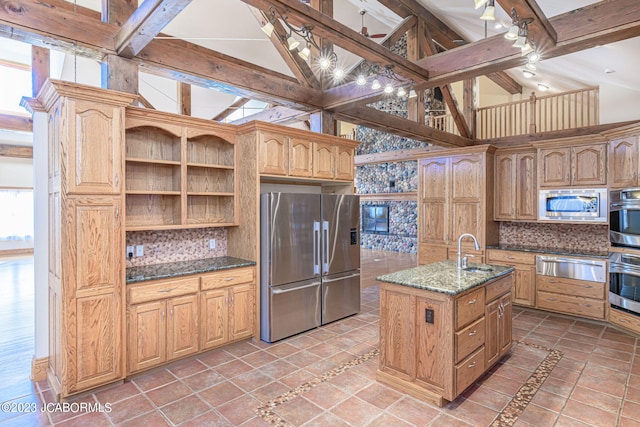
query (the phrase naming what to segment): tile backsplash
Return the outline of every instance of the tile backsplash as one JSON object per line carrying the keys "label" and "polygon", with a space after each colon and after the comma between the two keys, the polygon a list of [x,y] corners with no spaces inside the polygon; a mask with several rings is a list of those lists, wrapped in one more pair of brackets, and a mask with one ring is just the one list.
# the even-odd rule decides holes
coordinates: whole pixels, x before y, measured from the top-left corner
{"label": "tile backsplash", "polygon": [[609,246],[609,224],[558,224],[514,222],[500,222],[500,245],[537,248],[551,248],[594,251],[607,251]]}
{"label": "tile backsplash", "polygon": [[[126,261],[126,267],[131,267],[200,259],[223,256],[227,256],[227,237],[225,228],[200,228],[196,229],[147,231],[131,231],[126,233],[126,246],[144,245],[144,256],[136,257]],[[208,243],[212,239],[216,239],[216,249],[210,249]]]}

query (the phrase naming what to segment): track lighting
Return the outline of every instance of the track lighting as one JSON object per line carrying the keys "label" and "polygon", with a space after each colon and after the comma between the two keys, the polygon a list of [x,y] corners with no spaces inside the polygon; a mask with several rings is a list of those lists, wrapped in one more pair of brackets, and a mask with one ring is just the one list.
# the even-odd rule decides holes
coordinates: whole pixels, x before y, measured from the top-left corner
{"label": "track lighting", "polygon": [[387,84],[386,86],[385,84],[384,93],[391,94],[394,90],[393,86],[391,84]]}
{"label": "track lighting", "polygon": [[361,86],[365,85],[367,81],[365,76],[362,74],[361,74],[357,76],[356,83],[357,85]]}
{"label": "track lighting", "polygon": [[376,79],[374,79],[371,87],[373,90],[377,90],[381,88],[381,86],[380,82]]}
{"label": "track lighting", "polygon": [[397,91],[397,95],[400,97],[404,97],[407,93],[403,86],[399,87]]}

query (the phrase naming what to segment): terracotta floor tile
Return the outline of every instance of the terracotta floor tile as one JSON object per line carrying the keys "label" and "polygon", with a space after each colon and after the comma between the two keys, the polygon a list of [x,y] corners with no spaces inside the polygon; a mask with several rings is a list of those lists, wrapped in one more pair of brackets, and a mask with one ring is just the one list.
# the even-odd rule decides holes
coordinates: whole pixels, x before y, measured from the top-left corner
{"label": "terracotta floor tile", "polygon": [[415,425],[422,425],[432,419],[436,418],[441,412],[441,410],[431,405],[406,395],[403,398],[391,406],[385,411],[404,421],[408,422]]}
{"label": "terracotta floor tile", "polygon": [[630,418],[622,417],[621,418],[618,427],[640,427],[640,421],[635,420]]}
{"label": "terracotta floor tile", "polygon": [[261,367],[260,371],[265,374],[276,380],[288,375],[298,370],[298,367],[284,360],[278,359],[277,360]]}
{"label": "terracotta floor tile", "polygon": [[542,407],[538,406],[535,404],[529,404],[526,408],[518,418],[518,420],[525,422],[533,426],[553,426],[555,421],[559,414]]}
{"label": "terracotta floor tile", "polygon": [[278,359],[277,357],[263,350],[255,352],[241,358],[242,361],[250,365],[255,368],[260,367],[274,361]]}
{"label": "terracotta floor tile", "polygon": [[611,413],[595,407],[570,399],[563,410],[562,414],[598,427],[610,427],[616,425],[617,418],[617,414]]}
{"label": "terracotta floor tile", "polygon": [[548,392],[544,390],[538,390],[533,398],[531,402],[543,408],[559,413],[562,409],[566,403],[567,398],[553,393]]}
{"label": "terracotta floor tile", "polygon": [[591,427],[594,425],[586,423],[585,423],[574,418],[566,416],[561,414],[556,423],[553,427]]}
{"label": "terracotta floor tile", "polygon": [[256,416],[256,417],[250,419],[244,422],[239,426],[243,427],[270,427],[273,425],[260,417]]}
{"label": "terracotta floor tile", "polygon": [[636,337],[632,335],[622,332],[616,329],[608,328],[602,334],[601,338],[622,343],[625,343],[631,345],[635,345],[636,341]]}
{"label": "terracotta floor tile", "polygon": [[256,389],[251,392],[251,396],[262,403],[265,403],[269,401],[290,390],[291,388],[279,382],[273,382]]}
{"label": "terracotta floor tile", "polygon": [[382,409],[385,409],[399,400],[403,397],[403,394],[378,382],[375,382],[357,393],[356,396],[369,403]]}
{"label": "terracotta floor tile", "polygon": [[[322,342],[310,336],[304,335],[300,335],[289,339],[281,345],[286,345],[286,347],[295,347],[295,349],[286,350],[278,348],[276,351],[278,352],[272,352],[272,354],[282,357],[292,354],[296,351],[298,351],[301,349],[306,349],[318,344]],[[292,351],[286,354],[278,354],[282,351]],[[271,351],[273,347],[267,350]]]}
{"label": "terracotta floor tile", "polygon": [[349,394],[354,394],[368,386],[374,382],[375,380],[371,378],[366,378],[363,376],[355,373],[351,371],[347,371],[331,379],[330,382],[331,384]]}
{"label": "terracotta floor tile", "polygon": [[177,425],[197,417],[197,416],[208,411],[210,407],[198,397],[194,395],[190,395],[190,396],[172,403],[161,408],[161,410],[164,414],[172,423]]}
{"label": "terracotta floor tile", "polygon": [[228,345],[224,347],[224,351],[225,351],[232,355],[237,357],[241,357],[245,356],[249,354],[261,350],[257,346],[253,345],[249,340]]}
{"label": "terracotta floor tile", "polygon": [[249,392],[265,385],[273,381],[271,377],[263,373],[258,369],[257,369],[239,375],[229,380],[243,390]]}
{"label": "terracotta floor tile", "polygon": [[596,354],[594,354],[590,357],[589,362],[597,364],[607,368],[609,368],[625,372],[629,372],[631,367],[631,363],[627,361],[613,359]]}
{"label": "terracotta floor tile", "polygon": [[[292,345],[292,343],[288,341],[288,342],[273,344],[265,349],[266,352],[275,356],[279,358],[285,357],[291,355],[300,351],[299,347]],[[315,345],[319,341],[310,338],[306,339],[314,343],[310,345]]]}
{"label": "terracotta floor tile", "polygon": [[377,417],[370,422],[367,426],[370,427],[391,427],[389,426],[398,427],[411,427],[412,425],[393,416],[384,412],[383,414]]}
{"label": "terracotta floor tile", "polygon": [[154,409],[152,405],[144,395],[138,395],[111,405],[112,410],[108,415],[115,424],[119,423],[141,415],[151,411]]}
{"label": "terracotta floor tile", "polygon": [[227,381],[216,385],[200,392],[198,394],[202,399],[213,407],[217,407],[226,403],[243,395],[243,391],[233,384]]}
{"label": "terracotta floor tile", "polygon": [[629,418],[631,418],[635,420],[640,421],[640,404],[634,402],[626,401],[623,405],[622,412],[622,416]]}
{"label": "terracotta floor tile", "polygon": [[555,367],[560,367],[576,371],[582,371],[586,365],[586,361],[579,361],[568,358],[563,357],[558,363]]}
{"label": "terracotta floor tile", "polygon": [[180,382],[176,382],[150,391],[146,393],[147,397],[157,406],[163,406],[167,404],[183,398],[193,393],[189,388]]}
{"label": "terracotta floor tile", "polygon": [[213,370],[227,378],[232,378],[238,375],[251,371],[253,368],[248,364],[238,359],[225,363],[214,368],[212,368]]}
{"label": "terracotta floor tile", "polygon": [[632,353],[622,351],[605,347],[599,346],[594,349],[593,354],[614,359],[619,361],[630,362],[632,361],[633,355]]}
{"label": "terracotta floor tile", "polygon": [[182,361],[171,365],[167,368],[172,374],[179,378],[181,378],[192,375],[198,372],[208,369],[208,366],[196,359],[190,359],[192,360]]}
{"label": "terracotta floor tile", "polygon": [[585,353],[591,353],[595,347],[595,343],[586,343],[574,340],[563,338],[561,338],[558,342],[555,348],[562,350],[574,350]]}
{"label": "terracotta floor tile", "polygon": [[156,371],[133,378],[132,380],[142,391],[146,391],[166,385],[177,380],[175,376],[171,374],[167,369],[161,369],[163,370]]}
{"label": "terracotta floor tile", "polygon": [[381,415],[383,410],[369,403],[355,397],[351,397],[338,405],[331,410],[333,414],[348,422],[351,426],[365,426],[373,419]]}
{"label": "terracotta floor tile", "polygon": [[433,427],[476,427],[475,425],[471,424],[445,413],[442,413],[430,421],[428,420],[423,420],[427,423],[426,426]]}
{"label": "terracotta floor tile", "polygon": [[342,365],[354,359],[354,355],[348,352],[344,351],[341,351],[329,357],[328,360],[332,361],[338,365]]}
{"label": "terracotta floor tile", "polygon": [[246,395],[240,397],[216,408],[217,411],[234,425],[239,425],[255,416],[255,408],[259,406],[260,402]]}
{"label": "terracotta floor tile", "polygon": [[322,359],[309,365],[305,366],[305,369],[314,375],[319,376],[333,369],[338,368],[339,364],[328,359]]}
{"label": "terracotta floor tile", "polygon": [[294,354],[284,357],[284,360],[297,366],[302,368],[322,360],[319,356],[313,354],[305,350],[294,353]]}
{"label": "terracotta floor tile", "polygon": [[465,395],[465,398],[496,411],[500,411],[511,401],[512,397],[496,391],[484,386],[479,386],[471,393],[469,395]]}
{"label": "terracotta floor tile", "polygon": [[587,335],[583,335],[578,333],[569,331],[563,334],[562,338],[578,342],[595,346],[599,340],[599,338]]}
{"label": "terracotta floor tile", "polygon": [[527,378],[531,375],[531,372],[512,366],[503,364],[499,364],[496,370],[496,373],[504,377],[520,382],[521,384],[525,382]]}
{"label": "terracotta floor tile", "polygon": [[350,427],[350,425],[335,415],[327,412],[324,412],[319,416],[315,418],[304,424],[304,427]]}
{"label": "terracotta floor tile", "polygon": [[329,409],[346,400],[350,395],[338,388],[332,385],[328,381],[318,385],[307,391],[303,394],[304,398],[324,409]]}
{"label": "terracotta floor tile", "polygon": [[303,369],[299,369],[301,370],[296,371],[291,374],[281,378],[279,381],[291,388],[294,388],[306,382],[316,378],[316,376]]}
{"label": "terracotta floor tile", "polygon": [[[52,422],[56,424],[69,419],[78,415],[76,412],[66,411],[62,408],[59,410],[54,407],[53,412],[49,412],[48,414]],[[88,394],[84,395],[75,396],[71,397],[66,400],[67,403],[84,403],[93,404],[97,403],[93,395],[94,394]]]}
{"label": "terracotta floor tile", "polygon": [[580,372],[556,366],[551,373],[550,377],[558,379],[562,381],[568,382],[573,384],[577,382],[577,381],[580,376]]}
{"label": "terracotta floor tile", "polygon": [[481,386],[487,387],[495,391],[511,396],[515,395],[522,385],[522,382],[517,381],[495,374],[497,375],[485,375],[480,378],[478,382]]}
{"label": "terracotta floor tile", "polygon": [[203,371],[188,377],[183,378],[182,381],[188,387],[195,392],[205,389],[221,382],[226,381],[226,378],[217,372],[208,368],[206,371]]}
{"label": "terracotta floor tile", "polygon": [[316,329],[306,334],[308,335],[307,336],[311,337],[318,340],[318,341],[323,342],[336,336],[337,334],[324,329]]}
{"label": "terracotta floor tile", "polygon": [[620,371],[602,366],[596,363],[589,361],[585,366],[582,372],[583,375],[587,375],[607,380],[611,380],[619,382],[626,383],[628,376],[627,372]]}
{"label": "terracotta floor tile", "polygon": [[318,356],[322,358],[327,358],[337,353],[342,351],[341,348],[335,346],[331,344],[326,343],[322,343],[308,349],[309,352]]}
{"label": "terracotta floor tile", "polygon": [[572,393],[570,397],[572,399],[583,403],[609,412],[616,413],[619,411],[622,403],[622,398],[603,393],[587,388],[581,386],[577,386]]}
{"label": "terracotta floor tile", "polygon": [[578,379],[577,385],[583,387],[602,392],[613,396],[622,397],[624,396],[625,388],[625,383],[623,382],[595,377],[588,375],[583,375]]}
{"label": "terracotta floor tile", "polygon": [[444,410],[451,415],[455,415],[455,417],[463,420],[469,423],[475,423],[478,425],[487,426],[498,416],[498,411],[486,407],[470,400],[462,399],[458,399],[445,406]]}
{"label": "terracotta floor tile", "polygon": [[236,359],[235,356],[228,353],[221,349],[218,349],[198,356],[198,360],[210,367],[216,367],[218,366]]}
{"label": "terracotta floor tile", "polygon": [[545,335],[560,337],[565,333],[567,327],[563,326],[550,325],[546,322],[543,323],[536,327],[533,332]]}
{"label": "terracotta floor tile", "polygon": [[602,338],[598,340],[597,346],[603,347],[630,353],[633,353],[635,349],[635,345],[608,339]]}
{"label": "terracotta floor tile", "polygon": [[103,404],[110,403],[112,404],[125,399],[133,396],[137,394],[140,394],[140,390],[135,386],[133,382],[128,381],[121,384],[114,385],[95,393],[95,396],[98,401]]}
{"label": "terracotta floor tile", "polygon": [[72,418],[56,424],[56,426],[67,427],[103,427],[111,426],[111,423],[105,413],[95,412],[91,412],[76,416]]}
{"label": "terracotta floor tile", "polygon": [[289,401],[283,403],[275,408],[274,412],[280,417],[286,421],[291,425],[295,426],[299,426],[324,413],[323,409],[307,400],[297,397]]}
{"label": "terracotta floor tile", "polygon": [[[204,413],[193,419],[181,425],[180,427],[204,427],[202,426],[211,427],[230,427],[233,425],[231,423],[216,411],[211,411]],[[156,427],[152,424],[149,424],[148,427]]]}
{"label": "terracotta floor tile", "polygon": [[560,396],[566,397],[570,396],[573,389],[574,385],[573,383],[569,383],[553,378],[548,378],[543,384],[540,389],[553,393]]}
{"label": "terracotta floor tile", "polygon": [[630,382],[626,392],[625,399],[628,400],[638,403],[640,403],[640,383],[637,383],[633,384]]}
{"label": "terracotta floor tile", "polygon": [[169,422],[162,416],[159,412],[153,411],[137,417],[133,418],[121,423],[117,423],[118,427],[142,427],[140,426],[157,427],[170,426]]}

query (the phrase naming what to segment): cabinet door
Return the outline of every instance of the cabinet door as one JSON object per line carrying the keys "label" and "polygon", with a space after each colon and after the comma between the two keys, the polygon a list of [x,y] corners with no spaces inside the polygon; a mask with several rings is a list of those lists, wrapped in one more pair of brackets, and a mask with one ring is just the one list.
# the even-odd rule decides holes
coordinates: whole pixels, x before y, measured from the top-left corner
{"label": "cabinet door", "polygon": [[255,311],[254,296],[254,292],[255,288],[253,284],[236,285],[229,289],[230,304],[229,315],[229,326],[230,332],[229,334],[230,340],[236,340],[253,336],[254,326],[255,321],[254,316]]}
{"label": "cabinet door", "polygon": [[638,182],[638,135],[625,138],[618,139],[610,141],[609,156],[609,172],[608,181],[611,188],[635,187]]}
{"label": "cabinet door", "polygon": [[346,147],[337,145],[336,148],[336,163],[335,178],[345,180],[353,180],[354,176],[354,149],[350,147]]}
{"label": "cabinet door", "polygon": [[313,177],[318,178],[333,179],[335,175],[335,146],[331,144],[319,143],[314,143],[313,162]]}
{"label": "cabinet door", "polygon": [[445,244],[448,243],[449,227],[449,217],[448,186],[449,182],[448,177],[448,159],[444,158],[422,159],[419,166],[419,234],[420,242],[427,243]]}
{"label": "cabinet door", "polygon": [[166,361],[166,305],[165,301],[157,301],[153,302],[129,306],[128,319],[128,346],[127,351],[129,358],[129,364],[128,371],[132,372],[156,366]]}
{"label": "cabinet door", "polygon": [[499,331],[501,319],[500,318],[500,299],[493,301],[486,305],[485,312],[485,353],[486,361],[485,366],[488,367],[498,360],[500,352],[500,344]]}
{"label": "cabinet door", "polygon": [[451,188],[450,197],[453,202],[481,202],[484,189],[484,182],[485,174],[483,170],[483,159],[481,155],[468,155],[466,156],[455,156],[451,158],[451,165],[450,184]]}
{"label": "cabinet door", "polygon": [[120,214],[122,199],[109,197],[81,198],[70,197],[66,202],[68,217],[63,228],[62,253],[67,255],[63,258],[63,304],[66,308],[67,336],[66,350],[69,361],[66,383],[69,391],[79,391],[107,383],[124,377],[124,363],[122,323],[124,319],[124,297],[122,247],[123,228]]}
{"label": "cabinet door", "polygon": [[538,163],[540,169],[539,179],[541,187],[549,187],[568,186],[572,183],[570,174],[571,170],[571,148],[550,148],[539,150]]}
{"label": "cabinet door", "polygon": [[[495,201],[494,216],[495,220],[508,220],[516,218],[516,187],[517,183],[516,176],[516,155],[512,154],[496,154],[495,165],[496,170],[495,175]],[[518,169],[518,176],[521,172]]]}
{"label": "cabinet door", "polygon": [[[483,213],[481,207],[481,203],[477,202],[471,202],[457,203],[455,202],[451,204],[451,212],[450,216],[451,226],[451,232],[449,238],[451,242],[455,242],[460,235],[466,233],[470,233],[477,237],[481,246],[483,243],[483,221],[482,223]],[[471,239],[466,239],[463,243],[464,246],[473,246]]]}
{"label": "cabinet door", "polygon": [[66,127],[68,145],[67,150],[67,191],[71,194],[119,194],[121,190],[121,184],[123,172],[123,163],[122,150],[124,138],[124,108],[116,106],[97,104],[95,100],[87,101],[70,99],[68,105]]}
{"label": "cabinet door", "polygon": [[537,188],[536,177],[537,173],[536,166],[536,156],[534,152],[528,153],[518,153],[516,156],[516,165],[515,176],[516,188],[515,192],[516,198],[516,218],[523,220],[537,220]]}
{"label": "cabinet door", "polygon": [[197,295],[189,295],[187,296],[173,298],[167,301],[167,356],[168,360],[194,353],[198,351],[198,299]]}
{"label": "cabinet door", "polygon": [[393,375],[406,380],[412,380],[416,370],[415,343],[415,328],[414,324],[416,317],[415,296],[384,290],[381,292],[380,319],[380,366],[383,371],[393,371]]}
{"label": "cabinet door", "polygon": [[528,266],[515,266],[513,289],[512,294],[514,303],[519,305],[528,306],[535,306],[535,268]]}
{"label": "cabinet door", "polygon": [[292,138],[290,142],[289,151],[289,172],[290,176],[308,177],[312,176],[313,159],[312,150],[313,143],[309,141],[300,139]]}
{"label": "cabinet door", "polygon": [[500,298],[501,313],[499,315],[498,344],[499,356],[500,358],[510,350],[512,342],[512,313],[511,294],[509,293]]}
{"label": "cabinet door", "polygon": [[577,186],[588,185],[602,185],[606,184],[606,144],[595,144],[593,145],[572,147],[572,184]]}
{"label": "cabinet door", "polygon": [[200,324],[201,350],[217,347],[229,341],[229,329],[228,300],[227,289],[222,288],[204,292],[201,293],[201,304],[200,308],[201,318]]}
{"label": "cabinet door", "polygon": [[275,134],[266,132],[259,133],[259,153],[258,155],[259,173],[277,175],[286,175],[288,171],[289,138],[279,134]]}

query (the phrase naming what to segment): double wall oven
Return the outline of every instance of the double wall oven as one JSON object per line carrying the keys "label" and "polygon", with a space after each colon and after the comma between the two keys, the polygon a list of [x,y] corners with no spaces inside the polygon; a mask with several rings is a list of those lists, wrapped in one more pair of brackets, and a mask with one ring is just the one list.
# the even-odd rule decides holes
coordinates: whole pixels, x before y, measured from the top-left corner
{"label": "double wall oven", "polygon": [[610,288],[609,297],[611,306],[640,315],[640,188],[611,191],[610,199],[609,226],[611,246],[615,248],[610,254],[609,259]]}

